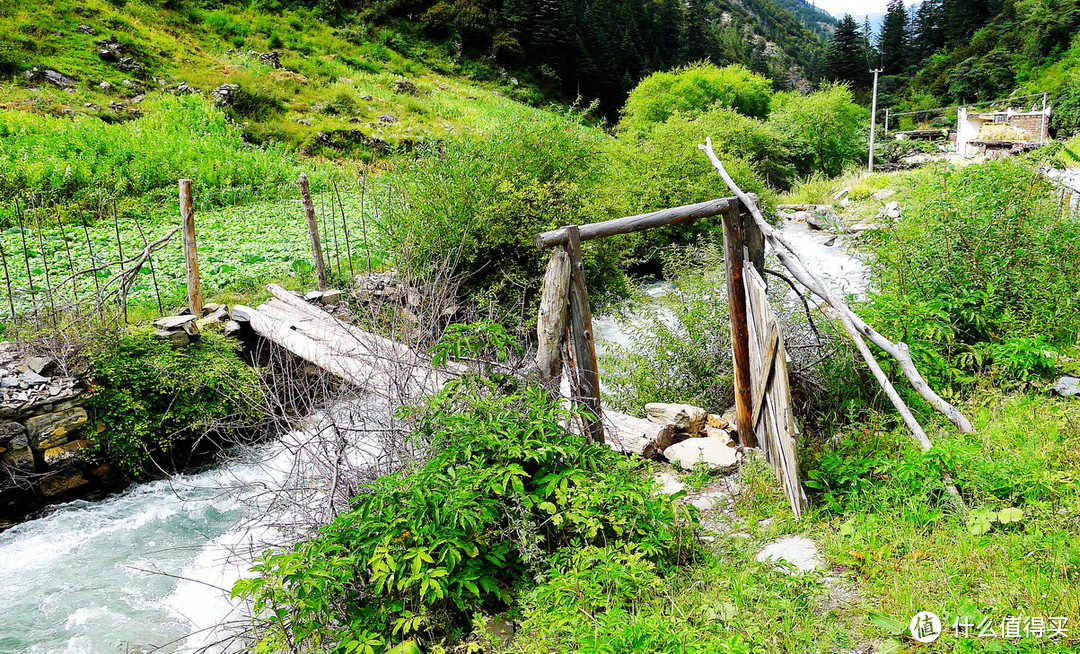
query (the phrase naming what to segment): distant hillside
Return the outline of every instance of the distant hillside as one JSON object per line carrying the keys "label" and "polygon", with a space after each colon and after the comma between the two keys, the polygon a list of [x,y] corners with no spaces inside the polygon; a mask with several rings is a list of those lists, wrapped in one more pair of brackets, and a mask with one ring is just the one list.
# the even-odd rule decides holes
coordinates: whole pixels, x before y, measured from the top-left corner
{"label": "distant hillside", "polygon": [[823,9],[817,7],[803,0],[772,0],[778,7],[792,14],[813,31],[824,38],[828,38],[833,32],[837,21],[833,16]]}
{"label": "distant hillside", "polygon": [[[0,0],[6,30],[0,31],[0,75],[13,85],[0,96],[0,105],[48,113],[87,113],[111,121],[124,119],[139,109],[137,98],[153,90],[209,93],[221,84],[237,84],[236,96],[217,98],[230,106],[252,141],[280,140],[316,151],[327,144],[319,132],[361,132],[374,143],[410,142],[482,119],[465,98],[497,92],[530,104],[599,100],[601,110],[613,119],[630,89],[646,74],[705,59],[721,64],[740,63],[773,79],[777,89],[807,88],[819,78],[826,19],[800,0],[602,0],[454,0],[332,3],[309,0],[279,0],[263,3],[198,0],[55,0]],[[452,107],[432,99],[449,93],[456,98]],[[399,79],[410,82],[396,91],[391,86]]]}

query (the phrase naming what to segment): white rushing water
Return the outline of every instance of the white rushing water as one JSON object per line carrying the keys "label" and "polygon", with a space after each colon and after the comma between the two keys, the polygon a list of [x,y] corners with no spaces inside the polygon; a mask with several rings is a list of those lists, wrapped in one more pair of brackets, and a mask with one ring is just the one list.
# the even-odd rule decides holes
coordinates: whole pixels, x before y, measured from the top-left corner
{"label": "white rushing water", "polygon": [[[865,255],[852,249],[847,240],[849,236],[813,230],[804,222],[786,221],[781,229],[785,238],[826,282],[842,297],[864,298],[871,282]],[[629,348],[633,342],[633,334],[651,324],[650,316],[645,310],[634,310],[627,316],[599,315],[593,317],[593,325],[596,332],[598,352],[611,351],[604,344],[614,344]],[[643,301],[647,305],[666,296],[674,290],[672,283],[664,281],[650,284],[643,289],[645,297]],[[661,305],[652,307],[656,315],[670,327],[677,327],[678,320],[670,308]],[[785,273],[779,265],[767,264]]]}
{"label": "white rushing water", "polygon": [[[244,619],[227,594],[234,581],[246,571],[252,553],[272,528],[251,519],[266,491],[281,487],[297,473],[301,457],[310,457],[316,449],[310,444],[326,421],[325,414],[308,420],[308,426],[250,453],[246,459],[195,474],[177,475],[172,479],[138,485],[100,502],[76,501],[53,508],[47,515],[18,525],[0,534],[0,654],[127,654],[154,648],[161,652],[190,652],[221,639],[223,634],[214,627],[224,621]],[[356,463],[372,463],[383,454],[378,445],[358,441],[346,455]],[[355,409],[359,401],[345,408]]]}

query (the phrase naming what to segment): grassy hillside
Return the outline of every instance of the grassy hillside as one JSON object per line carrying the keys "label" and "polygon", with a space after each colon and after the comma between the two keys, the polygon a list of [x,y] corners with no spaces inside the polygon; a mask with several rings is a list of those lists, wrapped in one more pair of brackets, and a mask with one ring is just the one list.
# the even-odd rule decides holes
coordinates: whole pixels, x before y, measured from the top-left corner
{"label": "grassy hillside", "polygon": [[[208,94],[223,83],[239,86],[228,104],[230,115],[239,122],[247,139],[254,142],[281,141],[309,153],[358,154],[484,124],[520,107],[502,96],[535,99],[529,91],[470,61],[456,63],[440,48],[417,46],[413,53],[424,61],[401,54],[413,40],[391,30],[334,28],[309,10],[261,11],[253,7],[224,6],[220,9],[170,8],[173,4],[54,1],[10,3],[5,7],[11,27],[0,34],[0,72],[9,76],[0,107],[57,115],[86,114],[114,123],[135,117],[146,110],[142,98],[155,92]],[[52,82],[32,69],[57,71],[68,78]],[[257,56],[265,52],[280,53],[277,59]],[[470,77],[491,79],[485,83],[467,81]],[[332,133],[329,138],[318,139],[318,132]]]}

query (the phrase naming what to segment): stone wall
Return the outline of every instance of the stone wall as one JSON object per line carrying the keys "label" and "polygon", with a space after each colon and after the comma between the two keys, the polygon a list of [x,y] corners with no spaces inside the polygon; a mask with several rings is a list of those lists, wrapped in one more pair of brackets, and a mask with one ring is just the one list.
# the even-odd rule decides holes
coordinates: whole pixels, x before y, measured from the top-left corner
{"label": "stone wall", "polygon": [[91,441],[86,437],[89,432],[88,415],[83,406],[87,398],[85,386],[77,377],[64,374],[55,359],[36,356],[18,357],[10,344],[0,344],[0,523],[23,515],[49,503],[86,495],[90,491],[112,487],[123,481],[110,467],[96,460]]}

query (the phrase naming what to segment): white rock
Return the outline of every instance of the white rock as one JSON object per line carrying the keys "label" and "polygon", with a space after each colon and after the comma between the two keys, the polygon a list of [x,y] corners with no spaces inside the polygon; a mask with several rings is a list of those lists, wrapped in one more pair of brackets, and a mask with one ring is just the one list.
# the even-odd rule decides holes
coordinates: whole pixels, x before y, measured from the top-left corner
{"label": "white rock", "polygon": [[692,470],[698,462],[704,462],[709,468],[718,469],[732,467],[738,463],[738,451],[718,439],[712,438],[692,438],[671,446],[664,450],[663,454],[669,461],[676,462],[684,469]]}
{"label": "white rock", "polygon": [[[811,572],[824,564],[818,556],[818,549],[813,540],[800,536],[789,536],[769,544],[757,554],[756,559],[759,562],[777,561],[790,564],[799,573]],[[782,570],[789,571],[786,565]]]}
{"label": "white rock", "polygon": [[674,472],[670,470],[662,470],[653,476],[654,481],[661,485],[659,492],[666,495],[672,495],[685,489],[684,483],[680,482]]}

